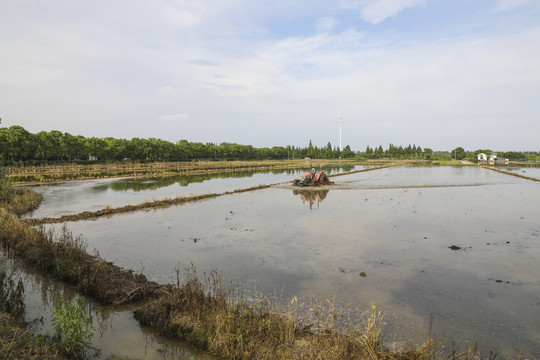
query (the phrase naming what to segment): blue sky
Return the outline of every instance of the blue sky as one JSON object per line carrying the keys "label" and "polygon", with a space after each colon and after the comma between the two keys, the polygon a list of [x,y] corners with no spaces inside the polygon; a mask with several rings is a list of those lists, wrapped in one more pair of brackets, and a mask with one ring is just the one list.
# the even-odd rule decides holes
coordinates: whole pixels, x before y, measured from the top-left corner
{"label": "blue sky", "polygon": [[3,126],[20,125],[32,132],[57,129],[76,135],[125,138],[153,137],[171,141],[232,142],[260,147],[282,145],[306,146],[311,139],[315,145],[339,144],[339,109],[343,110],[343,143],[362,151],[366,146],[415,144],[437,150],[450,150],[460,145],[466,149],[521,150],[540,150],[540,2],[535,0],[405,0],[271,1],[241,0],[157,1],[127,0],[5,0],[0,3],[0,115]]}

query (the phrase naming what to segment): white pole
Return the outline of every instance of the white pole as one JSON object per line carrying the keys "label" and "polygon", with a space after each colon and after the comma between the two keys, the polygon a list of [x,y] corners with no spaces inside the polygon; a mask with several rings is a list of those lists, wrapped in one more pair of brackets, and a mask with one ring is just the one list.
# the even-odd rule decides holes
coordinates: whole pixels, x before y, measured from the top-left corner
{"label": "white pole", "polygon": [[342,112],[340,108],[340,124],[339,141],[339,148],[341,152],[343,150],[342,145]]}

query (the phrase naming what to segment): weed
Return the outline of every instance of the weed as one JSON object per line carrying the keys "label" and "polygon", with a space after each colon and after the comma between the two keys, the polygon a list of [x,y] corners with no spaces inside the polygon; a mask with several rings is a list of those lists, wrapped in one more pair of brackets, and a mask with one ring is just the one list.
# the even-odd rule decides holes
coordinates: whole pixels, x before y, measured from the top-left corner
{"label": "weed", "polygon": [[93,335],[92,317],[85,315],[82,305],[82,297],[77,297],[74,304],[66,303],[60,298],[55,306],[52,323],[55,331],[55,335],[61,340],[67,353],[72,355],[81,357],[86,346],[90,345],[90,339]]}

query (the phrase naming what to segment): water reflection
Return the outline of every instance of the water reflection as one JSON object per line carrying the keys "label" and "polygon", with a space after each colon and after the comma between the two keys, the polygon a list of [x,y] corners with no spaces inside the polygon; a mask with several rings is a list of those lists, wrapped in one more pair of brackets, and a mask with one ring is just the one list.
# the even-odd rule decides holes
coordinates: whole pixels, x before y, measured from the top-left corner
{"label": "water reflection", "polygon": [[[43,194],[44,200],[41,206],[32,213],[25,215],[31,217],[54,217],[86,211],[94,211],[108,207],[118,207],[130,204],[137,204],[157,199],[172,198],[194,194],[217,193],[266,184],[272,184],[291,181],[302,173],[305,169],[273,169],[275,170],[236,172],[222,174],[211,174],[172,176],[159,178],[144,178],[136,179],[130,178],[80,181],[54,185],[35,187],[35,191]],[[329,174],[357,170],[366,168],[362,165],[352,165],[350,166],[327,166],[322,168]]]}
{"label": "water reflection", "polygon": [[325,199],[329,191],[328,189],[322,190],[315,190],[297,189],[293,189],[293,193],[295,196],[299,196],[303,203],[309,203],[310,210],[312,211],[314,204],[318,210],[319,204]]}
{"label": "water reflection", "polygon": [[[292,178],[303,172],[303,169],[281,169],[277,170],[257,171],[246,171],[226,173],[191,175],[181,175],[155,178],[131,179],[123,179],[102,187],[105,190],[109,188],[114,191],[129,191],[127,190],[140,191],[153,190],[177,184],[180,186],[185,187],[195,183],[201,183],[216,179],[241,179],[252,178],[256,175],[284,175]],[[321,168],[329,174],[343,172],[348,172],[359,167],[355,165],[349,166],[324,166]],[[275,181],[274,176],[268,176],[269,182]]]}

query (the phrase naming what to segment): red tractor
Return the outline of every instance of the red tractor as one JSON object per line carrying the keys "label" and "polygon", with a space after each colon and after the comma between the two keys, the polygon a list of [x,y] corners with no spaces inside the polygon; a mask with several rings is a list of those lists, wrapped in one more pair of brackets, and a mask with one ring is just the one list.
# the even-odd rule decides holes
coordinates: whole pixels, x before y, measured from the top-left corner
{"label": "red tractor", "polygon": [[324,171],[320,170],[315,170],[315,168],[311,167],[311,170],[302,174],[300,178],[293,181],[293,185],[298,186],[316,186],[332,184],[333,182],[329,180],[327,175]]}

